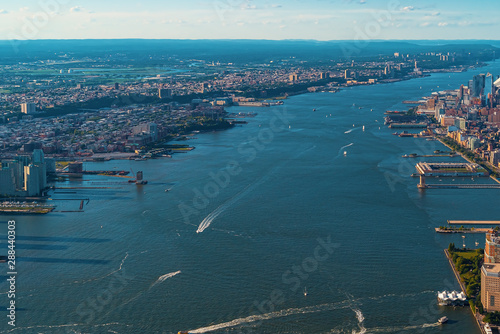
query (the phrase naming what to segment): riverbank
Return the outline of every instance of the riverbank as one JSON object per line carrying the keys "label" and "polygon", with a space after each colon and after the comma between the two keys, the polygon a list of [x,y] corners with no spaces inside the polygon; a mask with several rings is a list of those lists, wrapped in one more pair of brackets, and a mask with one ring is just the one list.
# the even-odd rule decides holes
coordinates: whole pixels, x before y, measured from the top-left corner
{"label": "riverbank", "polygon": [[[445,255],[449,262],[451,268],[457,281],[458,282],[463,293],[467,295],[469,299],[471,297],[467,294],[467,290],[463,281],[459,273],[456,268],[454,263],[452,257],[447,249],[444,250]],[[481,333],[486,334],[484,327],[485,323],[482,320],[483,316],[477,311],[472,308],[473,306],[471,305],[470,309],[472,313],[481,332]]]}

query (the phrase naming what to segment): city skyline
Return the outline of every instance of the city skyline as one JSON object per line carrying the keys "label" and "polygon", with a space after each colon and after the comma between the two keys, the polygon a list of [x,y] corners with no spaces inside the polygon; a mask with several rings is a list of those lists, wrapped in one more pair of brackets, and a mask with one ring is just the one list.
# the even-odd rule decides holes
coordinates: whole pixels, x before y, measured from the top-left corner
{"label": "city skyline", "polygon": [[[354,40],[383,39],[411,40],[434,39],[488,39],[497,40],[496,32],[500,25],[494,18],[500,11],[492,0],[484,1],[479,9],[474,3],[442,1],[437,4],[430,1],[419,2],[396,0],[383,1],[365,0],[316,1],[304,3],[298,1],[236,0],[186,1],[179,3],[152,1],[141,3],[133,1],[113,2],[58,0],[27,0],[22,4],[7,3],[0,5],[0,40],[19,39],[108,39],[133,38],[156,39],[272,39]],[[484,12],[485,7],[491,15],[485,17]]]}

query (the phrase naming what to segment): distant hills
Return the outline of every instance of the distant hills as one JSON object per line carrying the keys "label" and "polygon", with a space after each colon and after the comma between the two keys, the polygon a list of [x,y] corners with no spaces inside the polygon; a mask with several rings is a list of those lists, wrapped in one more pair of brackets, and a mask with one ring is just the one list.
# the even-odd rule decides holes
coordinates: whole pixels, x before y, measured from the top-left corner
{"label": "distant hills", "polygon": [[500,58],[500,41],[472,40],[447,41],[443,40],[395,41],[370,40],[351,41],[275,40],[157,40],[135,39],[120,39],[118,40],[43,40],[21,41],[0,41],[0,60],[4,63],[30,62],[40,60],[52,59],[67,55],[72,58],[91,57],[107,57],[114,55],[142,61],[149,59],[163,59],[170,57],[239,63],[258,62],[288,58],[292,57],[307,60],[353,59],[371,57],[378,55],[389,55],[395,53],[445,52],[492,54],[494,50]]}

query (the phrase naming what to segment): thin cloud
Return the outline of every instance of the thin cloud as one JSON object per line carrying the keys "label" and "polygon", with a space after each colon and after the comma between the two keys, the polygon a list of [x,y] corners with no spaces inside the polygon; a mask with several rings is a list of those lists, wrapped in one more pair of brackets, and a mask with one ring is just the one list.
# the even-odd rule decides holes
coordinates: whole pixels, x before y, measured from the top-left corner
{"label": "thin cloud", "polygon": [[416,9],[412,6],[404,6],[406,7],[402,7],[401,10],[401,11],[406,12],[410,12],[415,10]]}
{"label": "thin cloud", "polygon": [[75,6],[76,7],[72,7],[70,10],[70,12],[76,13],[74,12],[80,12],[84,11],[84,8],[80,6]]}
{"label": "thin cloud", "polygon": [[0,11],[0,15],[4,14],[8,14],[9,12],[7,10],[1,9]]}

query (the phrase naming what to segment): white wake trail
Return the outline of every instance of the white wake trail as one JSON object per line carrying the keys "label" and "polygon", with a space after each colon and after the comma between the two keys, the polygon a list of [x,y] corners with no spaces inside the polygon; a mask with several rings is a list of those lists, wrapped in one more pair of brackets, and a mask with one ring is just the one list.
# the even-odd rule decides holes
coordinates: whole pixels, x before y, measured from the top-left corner
{"label": "white wake trail", "polygon": [[324,304],[315,306],[311,306],[302,308],[292,308],[284,310],[263,314],[254,315],[243,318],[240,318],[227,322],[210,326],[188,331],[190,333],[205,333],[214,331],[226,328],[239,326],[239,325],[251,323],[259,321],[272,319],[277,318],[290,316],[300,314],[306,314],[327,311],[346,308],[350,306],[345,302],[341,302],[336,304]]}
{"label": "white wake trail", "polygon": [[81,281],[75,281],[72,283],[79,284],[87,283],[89,282],[103,279],[112,275],[122,270],[122,268],[126,259],[128,258],[129,254],[127,251],[126,254],[124,258],[122,260],[120,264],[119,268],[101,277],[95,278],[90,279]]}
{"label": "white wake trail", "polygon": [[200,224],[196,232],[197,233],[201,233],[206,230],[215,219],[221,214],[238,201],[256,188],[270,177],[278,167],[276,167],[270,172],[259,180],[251,184],[246,187],[240,192],[232,198],[225,202],[216,209],[206,217],[204,219]]}
{"label": "white wake trail", "polygon": [[[225,202],[212,212],[204,218],[197,229],[196,233],[201,233],[206,230],[217,217],[238,201],[249,193],[254,190],[263,183],[268,180],[269,177],[285,164],[285,163],[282,164],[273,168],[273,169],[260,179],[251,184],[246,187],[232,198]],[[294,157],[295,159],[308,152],[316,148],[316,145],[302,151]]]}
{"label": "white wake trail", "polygon": [[163,282],[167,279],[175,276],[181,273],[181,271],[176,271],[178,272],[174,272],[163,275],[158,278],[156,282],[153,283],[151,287],[152,287],[158,284]]}

